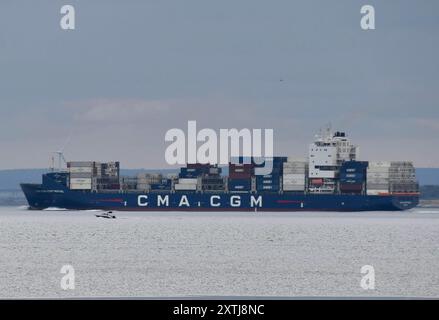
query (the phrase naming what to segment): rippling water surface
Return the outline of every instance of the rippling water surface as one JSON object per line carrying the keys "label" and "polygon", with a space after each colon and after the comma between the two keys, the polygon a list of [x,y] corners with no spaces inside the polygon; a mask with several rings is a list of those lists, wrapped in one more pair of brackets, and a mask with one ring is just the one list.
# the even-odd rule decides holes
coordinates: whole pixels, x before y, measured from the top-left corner
{"label": "rippling water surface", "polygon": [[[51,210],[41,211],[29,211],[22,208],[0,207],[0,297],[80,297],[235,296],[405,296],[439,297],[439,208],[417,209],[407,212],[315,213],[138,213],[132,212],[116,213],[117,219],[112,220],[95,217],[96,212]],[[360,272],[362,265],[372,265],[375,270],[375,290],[366,291],[359,285],[362,276]],[[61,290],[61,267],[66,264],[73,265],[75,273],[75,290]]]}

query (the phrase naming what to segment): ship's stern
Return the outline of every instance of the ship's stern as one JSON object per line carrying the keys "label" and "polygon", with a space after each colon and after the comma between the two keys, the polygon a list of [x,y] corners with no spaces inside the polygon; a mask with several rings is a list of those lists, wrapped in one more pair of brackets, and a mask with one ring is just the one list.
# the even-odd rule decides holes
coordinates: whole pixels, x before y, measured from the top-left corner
{"label": "ship's stern", "polygon": [[406,195],[393,195],[392,199],[392,203],[394,207],[398,210],[406,210],[411,209],[415,207],[419,204],[419,194],[408,194]]}

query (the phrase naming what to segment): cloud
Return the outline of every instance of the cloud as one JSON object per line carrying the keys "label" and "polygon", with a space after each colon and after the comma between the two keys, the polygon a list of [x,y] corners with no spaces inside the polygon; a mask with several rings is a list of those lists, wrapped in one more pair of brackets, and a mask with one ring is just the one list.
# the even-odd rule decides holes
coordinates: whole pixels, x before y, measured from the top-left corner
{"label": "cloud", "polygon": [[274,128],[275,148],[279,154],[305,155],[307,145],[321,126],[331,121],[334,129],[345,130],[361,147],[365,155],[384,159],[412,157],[420,164],[439,163],[439,152],[432,147],[437,139],[439,118],[438,95],[439,50],[437,13],[439,8],[438,1],[421,2],[415,6],[408,0],[395,4],[380,2],[376,9],[381,21],[374,32],[363,32],[359,26],[361,2],[346,0],[336,4],[325,1],[284,1],[274,6],[261,1],[221,1],[213,6],[190,0],[154,4],[139,1],[129,6],[111,4],[104,6],[85,1],[77,9],[80,16],[75,32],[66,33],[59,29],[59,12],[51,10],[54,1],[42,1],[23,10],[19,5],[5,5],[0,12],[0,22],[12,28],[0,28],[0,39],[3,45],[0,57],[0,149],[5,151],[0,158],[0,167],[45,166],[45,152],[57,149],[71,134],[72,140],[67,152],[72,159],[119,159],[127,166],[157,166],[163,162],[164,135],[169,128],[186,128],[188,120],[197,120],[198,128]]}

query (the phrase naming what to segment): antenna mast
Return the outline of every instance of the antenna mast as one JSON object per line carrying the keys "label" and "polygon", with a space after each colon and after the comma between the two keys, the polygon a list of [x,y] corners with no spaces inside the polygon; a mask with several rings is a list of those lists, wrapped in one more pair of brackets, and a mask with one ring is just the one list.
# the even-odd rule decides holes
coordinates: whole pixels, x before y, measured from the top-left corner
{"label": "antenna mast", "polygon": [[[70,141],[71,137],[71,135],[69,135],[61,149],[52,153],[55,154],[58,156],[58,171],[62,171],[61,170],[63,163],[63,162],[67,164],[67,162],[64,156],[64,155],[63,151]],[[55,167],[54,162],[54,157],[52,154],[52,164],[53,172]]]}
{"label": "antenna mast", "polygon": [[[53,153],[58,155],[58,171],[61,171],[62,166],[63,162],[66,163],[66,159],[65,158],[62,150],[60,150]],[[53,155],[52,158],[53,160]]]}

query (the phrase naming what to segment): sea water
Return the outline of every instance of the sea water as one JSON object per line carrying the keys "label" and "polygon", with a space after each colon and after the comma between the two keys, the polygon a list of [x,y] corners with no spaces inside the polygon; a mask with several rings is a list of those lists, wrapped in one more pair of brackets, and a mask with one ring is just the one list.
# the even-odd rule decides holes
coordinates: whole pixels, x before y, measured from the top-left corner
{"label": "sea water", "polygon": [[[55,209],[31,212],[24,207],[0,207],[0,298],[145,297],[361,297],[439,297],[439,208],[418,208],[404,212],[368,212],[346,213],[329,212],[277,213],[183,212],[115,212],[117,219],[98,218],[95,211],[72,211]],[[63,279],[66,275],[73,278],[74,289],[62,288]],[[364,290],[362,278],[373,276],[373,285]],[[361,274],[361,268],[366,265],[373,267],[373,273]],[[65,264],[75,272],[60,273]]]}

